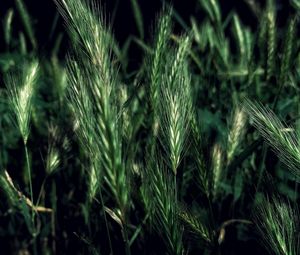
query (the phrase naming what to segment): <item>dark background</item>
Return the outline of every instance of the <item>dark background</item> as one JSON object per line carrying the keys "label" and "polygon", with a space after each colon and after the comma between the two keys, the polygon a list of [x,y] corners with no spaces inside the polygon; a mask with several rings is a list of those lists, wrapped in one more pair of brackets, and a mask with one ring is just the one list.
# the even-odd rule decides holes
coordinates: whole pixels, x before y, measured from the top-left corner
{"label": "dark background", "polygon": [[[32,0],[24,0],[28,10],[34,21],[36,36],[38,40],[39,49],[39,53],[43,55],[47,55],[53,46],[55,37],[60,32],[64,32],[63,43],[59,54],[63,58],[67,48],[67,38],[64,26],[64,21],[58,15],[55,4],[53,0],[44,0],[40,1]],[[133,13],[131,2],[130,0],[101,0],[101,6],[104,7],[106,19],[110,21],[115,37],[121,46],[130,35],[138,36],[138,32]],[[248,0],[220,0],[223,17],[226,17],[231,10],[236,10],[244,24],[249,26],[255,29],[259,20],[250,9],[248,4]],[[157,16],[163,5],[163,0],[140,0],[139,3],[143,17],[144,22],[145,38],[146,41],[151,39],[151,32]],[[172,1],[165,1],[173,6],[175,10],[185,22],[189,24],[190,17],[193,16],[200,20],[204,17],[203,12],[196,7],[199,0],[174,0]],[[285,23],[287,15],[290,11],[288,1],[281,0],[277,0],[278,18],[278,24]],[[15,11],[15,1],[11,0],[1,0],[0,5],[0,13],[2,20],[8,9],[12,7]],[[19,17],[15,13],[13,26],[16,34],[21,25]],[[132,61],[139,56],[140,50],[134,47],[131,50]],[[49,35],[55,18],[58,18],[56,27],[54,31],[54,35]],[[264,7],[266,0],[256,0],[259,6]],[[175,31],[180,33],[181,27],[178,23],[175,27]],[[4,51],[3,39],[0,44],[0,51]]]}

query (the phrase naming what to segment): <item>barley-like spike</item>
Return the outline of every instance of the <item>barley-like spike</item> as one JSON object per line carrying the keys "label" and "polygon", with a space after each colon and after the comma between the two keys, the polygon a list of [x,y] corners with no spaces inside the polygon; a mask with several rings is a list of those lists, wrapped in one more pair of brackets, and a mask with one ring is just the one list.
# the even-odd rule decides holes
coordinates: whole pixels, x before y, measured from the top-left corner
{"label": "barley-like spike", "polygon": [[[77,133],[83,147],[87,155],[91,155],[91,166],[89,174],[89,196],[91,199],[99,188],[101,193],[101,186],[102,176],[109,189],[111,195],[115,202],[116,212],[117,210],[122,224],[121,228],[124,239],[126,255],[130,255],[130,249],[127,229],[128,211],[130,207],[129,198],[129,194],[130,190],[128,181],[129,177],[126,171],[122,153],[121,122],[119,109],[116,103],[117,87],[117,72],[112,60],[112,36],[109,29],[105,25],[104,20],[99,11],[99,8],[94,1],[89,5],[83,0],[56,0],[59,10],[65,19],[74,45],[74,49],[73,56],[68,58],[68,77],[70,86],[69,91],[69,101],[74,113]],[[103,200],[101,199],[102,206],[104,210]],[[108,227],[107,230],[109,236]]]}
{"label": "barley-like spike", "polygon": [[[299,135],[293,131],[294,129],[287,126],[282,123],[279,119],[269,108],[265,107],[260,104],[256,103],[246,100],[244,104],[245,110],[249,115],[253,122],[253,125],[257,128],[260,133],[266,140],[284,163],[289,167],[296,177],[300,177],[299,169],[300,167],[300,154]],[[286,132],[285,130],[289,127],[292,131]]]}
{"label": "barley-like spike", "polygon": [[255,215],[257,226],[262,236],[264,241],[268,248],[272,249],[276,255],[297,255],[298,251],[297,220],[297,210],[293,209],[289,203],[284,203],[284,201],[275,198],[271,199],[266,198],[256,209],[256,213]]}
{"label": "barley-like spike", "polygon": [[53,126],[52,124],[49,125],[48,146],[46,161],[46,172],[48,176],[58,169],[59,166],[61,161],[61,156],[57,147],[57,141],[59,140],[60,136],[59,130],[57,126]]}
{"label": "barley-like spike", "polygon": [[209,195],[209,185],[208,170],[206,162],[203,153],[203,143],[201,135],[198,124],[196,121],[196,117],[194,113],[191,118],[191,130],[193,141],[193,146],[195,150],[194,157],[196,162],[197,172],[197,181],[201,189],[208,197]]}
{"label": "barley-like spike", "polygon": [[160,125],[162,132],[162,137],[161,141],[169,155],[172,171],[176,175],[178,166],[181,160],[183,149],[186,142],[186,137],[189,126],[189,115],[192,111],[191,95],[190,88],[190,78],[185,60],[186,59],[189,42],[189,37],[185,37],[182,41],[179,46],[172,61],[171,60],[169,71],[164,75],[165,87],[161,89],[160,103],[161,107]]}
{"label": "barley-like spike", "polygon": [[213,242],[213,234],[212,234],[210,229],[198,218],[193,215],[189,212],[182,212],[181,214],[180,212],[180,217],[189,227],[191,232],[195,234],[201,238],[203,240],[209,244]]}
{"label": "barley-like spike", "polygon": [[[154,110],[154,116],[157,116],[158,112],[158,97],[160,89],[160,86],[162,86],[162,75],[164,71],[165,60],[165,56],[171,32],[171,9],[165,13],[161,14],[158,23],[158,29],[157,34],[155,39],[154,52],[153,56],[150,59],[150,96],[153,112]],[[153,117],[156,118],[158,117]]]}
{"label": "barley-like spike", "polygon": [[243,109],[237,108],[236,108],[234,112],[232,122],[231,120],[232,125],[228,135],[227,146],[227,164],[230,164],[235,154],[237,149],[243,138],[243,136],[245,132],[245,128],[246,120],[247,120],[246,115]]}
{"label": "barley-like spike", "polygon": [[10,99],[13,110],[16,117],[16,123],[19,129],[23,139],[24,143],[26,144],[28,139],[29,133],[31,112],[32,106],[32,99],[34,95],[35,91],[35,87],[38,74],[38,62],[33,62],[27,66],[24,66],[21,74],[10,74],[6,79],[6,83],[9,95],[10,95]]}
{"label": "barley-like spike", "polygon": [[179,214],[175,189],[176,184],[171,176],[169,176],[165,168],[161,163],[153,161],[156,159],[151,159],[152,162],[149,163],[147,169],[147,177],[149,180],[148,184],[149,194],[152,198],[153,202],[152,206],[152,210],[150,216],[152,219],[153,225],[156,226],[156,231],[161,234],[165,243],[171,254],[183,255],[182,233],[183,229],[180,225],[179,218]]}
{"label": "barley-like spike", "polygon": [[223,152],[221,147],[219,144],[215,144],[213,148],[212,155],[212,183],[211,187],[212,191],[212,198],[215,199],[216,199],[219,191],[219,186],[223,172]]}

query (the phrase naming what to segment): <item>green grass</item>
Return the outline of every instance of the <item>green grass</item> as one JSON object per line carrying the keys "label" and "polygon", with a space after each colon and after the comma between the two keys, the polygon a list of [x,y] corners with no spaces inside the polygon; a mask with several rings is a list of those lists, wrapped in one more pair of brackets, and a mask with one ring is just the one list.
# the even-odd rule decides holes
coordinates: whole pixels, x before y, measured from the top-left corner
{"label": "green grass", "polygon": [[[251,27],[244,24],[243,14],[237,10],[223,11],[221,1],[213,0],[195,1],[195,12],[202,15],[200,20],[197,15],[184,19],[178,10],[164,2],[152,30],[145,27],[141,1],[135,0],[130,1],[138,35],[129,35],[123,45],[115,38],[103,7],[95,3],[82,0],[55,0],[59,17],[52,26],[52,50],[44,55],[30,10],[22,0],[18,0],[3,18],[3,34],[4,52],[0,53],[1,86],[0,97],[0,245],[7,254],[119,254],[264,254],[297,255],[299,247],[298,181],[300,176],[299,117],[300,45],[297,36],[299,1],[289,1],[289,17],[281,18],[278,5],[270,0],[261,6],[255,1],[245,1],[248,10],[255,17]],[[64,21],[68,44],[67,52],[63,52],[62,35],[55,29],[57,21]],[[137,56],[131,55],[136,49],[142,59],[133,67],[128,63]],[[20,28],[15,25],[17,21],[21,23]]]}

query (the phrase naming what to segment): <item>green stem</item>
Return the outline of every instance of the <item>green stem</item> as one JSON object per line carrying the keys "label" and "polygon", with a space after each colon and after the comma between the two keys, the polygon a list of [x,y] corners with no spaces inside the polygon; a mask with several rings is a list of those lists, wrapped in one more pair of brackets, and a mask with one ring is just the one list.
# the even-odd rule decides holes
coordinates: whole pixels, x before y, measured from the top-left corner
{"label": "green stem", "polygon": [[40,203],[40,201],[42,197],[42,193],[43,193],[46,180],[47,176],[43,181],[41,186],[39,194],[36,202],[35,206],[38,206]]}
{"label": "green stem", "polygon": [[259,169],[259,177],[258,182],[256,188],[256,194],[258,193],[261,185],[264,173],[265,167],[265,163],[268,147],[266,144],[263,144],[262,155],[262,159]]}
{"label": "green stem", "polygon": [[129,240],[128,235],[127,228],[126,224],[123,224],[122,229],[122,233],[125,246],[125,254],[127,255],[131,255]]}
{"label": "green stem", "polygon": [[108,223],[105,210],[104,207],[104,203],[101,189],[100,191],[100,201],[102,208],[103,211],[105,224],[108,237],[109,241],[110,253],[110,255],[113,255],[113,251],[112,246],[110,234],[108,226]]}
{"label": "green stem", "polygon": [[52,181],[51,186],[51,206],[53,210],[52,212],[51,219],[51,227],[52,245],[52,254],[56,254],[56,234],[55,217],[55,213],[57,205],[56,200],[57,197],[56,192],[56,185],[54,181]]}
{"label": "green stem", "polygon": [[174,184],[175,198],[177,203],[178,198],[178,194],[176,193],[178,193],[177,188],[177,181],[176,174],[174,174]]}
{"label": "green stem", "polygon": [[214,211],[212,206],[212,202],[211,199],[209,195],[206,196],[208,202],[209,210],[210,222],[213,226],[213,227],[215,230],[217,225],[215,220]]}
{"label": "green stem", "polygon": [[[27,168],[27,172],[29,181],[30,197],[32,204],[34,204],[33,197],[32,179],[31,172],[30,162],[28,152],[27,143],[24,139],[24,145],[25,153]],[[34,223],[34,211],[32,208],[31,212],[32,210],[32,216],[31,214],[32,218],[32,223]]]}

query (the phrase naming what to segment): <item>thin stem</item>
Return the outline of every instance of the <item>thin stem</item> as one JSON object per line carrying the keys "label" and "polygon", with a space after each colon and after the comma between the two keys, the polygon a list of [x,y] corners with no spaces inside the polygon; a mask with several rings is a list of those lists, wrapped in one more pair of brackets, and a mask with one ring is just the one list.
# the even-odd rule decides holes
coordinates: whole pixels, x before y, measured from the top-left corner
{"label": "thin stem", "polygon": [[113,255],[113,251],[112,246],[110,234],[108,226],[108,223],[105,210],[104,207],[104,203],[101,189],[100,192],[100,201],[102,208],[103,211],[105,224],[108,237],[109,240],[110,254]]}
{"label": "thin stem", "polygon": [[258,193],[261,185],[264,173],[265,168],[265,164],[263,163],[265,163],[268,147],[266,144],[263,144],[262,155],[262,159],[259,169],[259,177],[258,182],[256,188],[256,194]]}
{"label": "thin stem", "polygon": [[[55,211],[57,210],[53,210],[51,216],[51,226],[52,244],[52,254],[56,254],[56,227],[55,222],[56,218]],[[52,199],[57,197],[56,194],[56,185],[54,181],[52,181],[51,184],[51,198],[52,196],[51,202],[52,208],[56,208],[56,199]]]}
{"label": "thin stem", "polygon": [[212,205],[211,199],[209,195],[206,195],[207,200],[208,202],[210,219],[211,223],[210,221],[211,224],[212,222],[213,228],[216,228],[216,223],[215,219],[214,212]]}
{"label": "thin stem", "polygon": [[126,212],[125,207],[120,203],[119,202],[119,206],[121,213],[121,223],[122,221],[121,230],[122,234],[124,243],[125,245],[125,254],[127,255],[131,255],[131,253],[129,239],[128,235],[127,226],[126,221],[127,223]]}
{"label": "thin stem", "polygon": [[126,224],[123,224],[122,229],[123,240],[125,245],[125,254],[127,255],[131,255],[129,240],[128,235],[127,228]]}
{"label": "thin stem", "polygon": [[177,203],[178,198],[178,194],[176,193],[178,193],[177,188],[177,181],[176,174],[174,174],[174,184],[175,198]]}
{"label": "thin stem", "polygon": [[[27,143],[24,139],[24,145],[26,161],[27,167],[27,171],[29,182],[30,194],[30,198],[33,205],[34,203],[33,198],[33,194],[32,181],[31,170],[29,158],[27,144]],[[32,223],[34,223],[34,210],[32,210],[32,216],[31,214],[32,218]]]}
{"label": "thin stem", "polygon": [[42,183],[38,197],[36,202],[35,206],[38,206],[40,202],[42,196],[42,192],[43,194],[45,184],[47,177],[45,178],[44,179]]}
{"label": "thin stem", "polygon": [[56,248],[55,233],[56,233],[55,228],[55,214],[54,210],[51,214],[51,227],[52,243],[52,250],[53,254],[56,254]]}
{"label": "thin stem", "polygon": [[232,219],[228,220],[222,223],[221,228],[225,228],[230,225],[233,224],[239,223],[244,224],[253,224],[253,222],[245,219]]}

